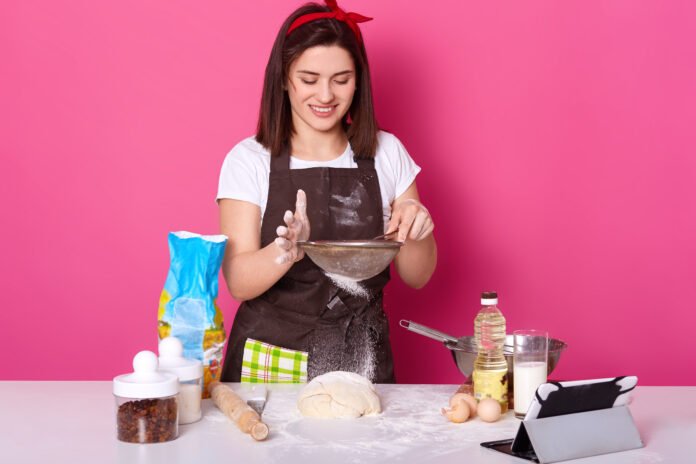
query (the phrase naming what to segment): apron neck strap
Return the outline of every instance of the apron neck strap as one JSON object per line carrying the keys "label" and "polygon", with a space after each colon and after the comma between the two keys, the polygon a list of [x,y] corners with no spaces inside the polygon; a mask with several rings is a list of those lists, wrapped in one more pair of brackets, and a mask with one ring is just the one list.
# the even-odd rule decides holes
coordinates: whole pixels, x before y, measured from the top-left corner
{"label": "apron neck strap", "polygon": [[271,172],[278,172],[289,171],[289,167],[290,161],[289,153],[287,151],[283,151],[280,155],[276,156],[271,156]]}
{"label": "apron neck strap", "polygon": [[372,158],[367,159],[361,158],[356,157],[358,156],[354,156],[354,160],[357,164],[359,169],[363,171],[366,170],[370,170],[374,168],[374,159]]}

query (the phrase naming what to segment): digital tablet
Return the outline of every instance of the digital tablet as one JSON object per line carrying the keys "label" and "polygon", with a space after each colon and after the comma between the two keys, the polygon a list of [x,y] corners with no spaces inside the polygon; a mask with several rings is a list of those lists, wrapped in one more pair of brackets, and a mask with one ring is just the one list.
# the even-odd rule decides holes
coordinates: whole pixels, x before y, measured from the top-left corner
{"label": "digital tablet", "polygon": [[588,411],[626,405],[629,401],[630,393],[635,387],[637,383],[637,376],[625,376],[621,377],[561,382],[548,382],[539,386],[526,414],[524,420],[530,420],[534,419]]}
{"label": "digital tablet", "polygon": [[[526,415],[524,421],[622,406],[629,404],[630,392],[636,387],[638,377],[632,376],[621,377],[561,382],[549,382],[539,386]],[[527,438],[518,442],[519,430],[515,439],[510,439],[481,443],[481,446],[513,456],[533,462],[539,462]]]}

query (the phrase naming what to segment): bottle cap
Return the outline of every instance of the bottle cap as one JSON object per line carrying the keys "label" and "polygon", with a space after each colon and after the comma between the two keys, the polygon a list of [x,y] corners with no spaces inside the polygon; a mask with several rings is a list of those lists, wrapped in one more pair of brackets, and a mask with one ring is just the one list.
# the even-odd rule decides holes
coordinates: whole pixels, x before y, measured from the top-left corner
{"label": "bottle cap", "polygon": [[150,351],[141,351],[134,356],[133,361],[133,366],[134,372],[118,376],[113,379],[113,394],[120,397],[141,399],[150,398],[161,398],[176,395],[178,392],[178,380],[176,376],[172,374],[163,372],[158,372],[158,362],[157,355]]}
{"label": "bottle cap", "polygon": [[183,346],[181,342],[178,338],[169,336],[161,340],[159,344],[159,367],[160,371],[168,372],[177,376],[180,381],[186,381],[200,379],[203,375],[203,367],[201,361],[183,357]]}
{"label": "bottle cap", "polygon": [[498,301],[498,299],[497,292],[482,292],[481,297],[481,304],[484,305],[497,305]]}

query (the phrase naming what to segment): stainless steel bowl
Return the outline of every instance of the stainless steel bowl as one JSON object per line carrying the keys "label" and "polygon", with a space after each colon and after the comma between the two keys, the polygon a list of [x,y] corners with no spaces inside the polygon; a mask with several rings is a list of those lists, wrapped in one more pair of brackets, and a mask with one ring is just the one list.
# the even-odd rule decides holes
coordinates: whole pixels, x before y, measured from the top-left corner
{"label": "stainless steel bowl", "polygon": [[328,273],[359,281],[371,278],[383,271],[391,262],[398,253],[403,242],[389,240],[323,240],[319,241],[302,241],[297,243],[317,266]]}
{"label": "stainless steel bowl", "polygon": [[[456,342],[450,341],[444,341],[445,346],[450,349],[456,364],[461,373],[467,377],[469,377],[473,371],[473,367],[477,354],[477,350],[475,344],[475,340],[473,336],[459,337]],[[555,368],[563,351],[567,348],[567,344],[561,340],[549,338],[547,373],[550,375]],[[512,380],[513,366],[513,335],[507,335],[504,350],[504,355],[508,365],[509,380]]]}
{"label": "stainless steel bowl", "polygon": [[[474,336],[466,336],[457,338],[431,328],[406,320],[401,320],[400,325],[408,330],[441,342],[451,351],[454,360],[460,372],[468,379],[471,375],[473,371],[473,367],[477,354],[477,349]],[[551,374],[559,361],[562,353],[567,347],[566,343],[558,339],[549,338],[547,374]],[[509,389],[511,392],[514,384],[513,347],[513,335],[507,335],[504,348],[504,354],[508,367],[508,381]]]}

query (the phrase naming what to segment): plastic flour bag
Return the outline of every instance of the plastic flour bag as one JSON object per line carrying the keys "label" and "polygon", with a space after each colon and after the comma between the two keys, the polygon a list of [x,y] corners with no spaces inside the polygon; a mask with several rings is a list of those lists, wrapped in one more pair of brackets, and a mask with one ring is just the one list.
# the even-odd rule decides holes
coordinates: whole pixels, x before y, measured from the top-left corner
{"label": "plastic flour bag", "polygon": [[160,298],[158,316],[158,331],[159,339],[174,336],[181,340],[184,350],[183,357],[201,360],[204,367],[204,397],[208,397],[207,386],[211,380],[218,380],[221,366],[225,336],[222,314],[216,302],[218,291],[218,275],[224,253],[227,237],[223,235],[204,236],[183,231],[169,233],[170,267]]}

